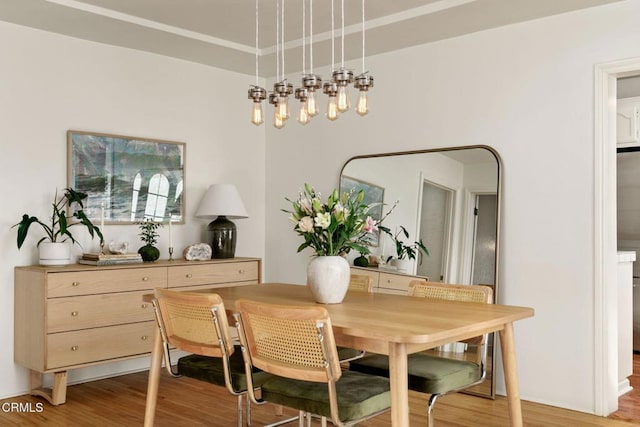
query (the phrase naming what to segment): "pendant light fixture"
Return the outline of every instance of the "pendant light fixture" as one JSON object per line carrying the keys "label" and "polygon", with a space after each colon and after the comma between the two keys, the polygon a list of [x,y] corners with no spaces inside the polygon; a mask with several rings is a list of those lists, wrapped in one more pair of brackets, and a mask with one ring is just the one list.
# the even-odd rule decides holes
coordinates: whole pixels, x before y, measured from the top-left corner
{"label": "pendant light fixture", "polygon": [[255,85],[250,86],[248,93],[248,98],[252,100],[253,104],[251,118],[252,123],[257,126],[264,122],[264,114],[262,105],[262,101],[266,99],[267,93],[265,89],[259,86],[259,17],[258,0],[256,0],[255,9],[255,39],[256,43],[255,54],[255,58],[256,80]]}
{"label": "pendant light fixture", "polygon": [[[332,80],[337,86],[337,108],[340,113],[347,111],[350,107],[350,100],[348,90],[348,85],[354,81],[353,71],[345,68],[344,63],[344,0],[341,0],[341,65],[339,70],[332,71]],[[333,0],[332,1],[332,21],[333,19]]]}
{"label": "pendant light fixture", "polygon": [[369,75],[365,67],[365,33],[366,35],[365,26],[365,0],[362,0],[362,73],[355,77],[354,87],[359,90],[359,95],[356,107],[356,113],[362,116],[367,114],[369,110],[368,101],[368,90],[374,86],[374,80],[373,76]]}
{"label": "pendant light fixture", "polygon": [[[276,0],[276,81],[273,85],[273,91],[269,93],[259,85],[259,19],[258,0],[256,0],[255,14],[256,28],[256,84],[249,87],[248,96],[253,102],[251,121],[257,126],[264,122],[262,103],[266,98],[274,108],[273,126],[279,129],[283,128],[286,121],[290,116],[289,99],[293,96],[300,101],[300,107],[295,120],[304,125],[319,113],[317,93],[320,88],[329,97],[325,115],[331,121],[336,120],[342,112],[348,111],[351,107],[348,87],[352,82],[355,88],[360,92],[355,110],[359,115],[364,116],[369,112],[368,97],[368,90],[373,87],[374,79],[365,68],[365,0],[362,0],[362,72],[354,77],[353,71],[345,67],[345,1],[341,0],[341,50],[340,67],[336,70],[335,53],[335,0],[331,0],[331,80],[323,82],[320,76],[314,73],[313,40],[313,0],[302,0],[302,72],[301,87],[294,89],[292,84],[288,82],[285,76],[284,41],[284,0]],[[309,30],[307,33],[307,1],[309,1]],[[309,67],[307,71],[307,45],[309,49]]]}
{"label": "pendant light fixture", "polygon": [[[328,96],[328,101],[326,111],[326,118],[334,122],[339,116],[339,111],[337,103],[338,85],[335,79],[332,79],[323,83],[323,93]],[[334,24],[335,20],[334,13],[334,0],[331,0],[331,66],[332,76],[334,76],[336,72],[334,68],[335,60],[335,37]]]}
{"label": "pendant light fixture", "polygon": [[316,96],[316,91],[321,88],[322,84],[321,77],[313,73],[313,0],[310,0],[309,39],[310,66],[308,74],[303,74],[302,81],[302,87],[307,90],[307,96],[306,107],[308,116],[313,117],[319,113],[319,108]]}
{"label": "pendant light fixture", "polygon": [[[300,124],[305,125],[309,122],[310,118],[307,105],[308,97],[308,90],[303,86],[295,90],[295,98],[300,101],[300,108],[298,113],[297,120]],[[302,75],[306,76],[306,0],[302,0]]]}

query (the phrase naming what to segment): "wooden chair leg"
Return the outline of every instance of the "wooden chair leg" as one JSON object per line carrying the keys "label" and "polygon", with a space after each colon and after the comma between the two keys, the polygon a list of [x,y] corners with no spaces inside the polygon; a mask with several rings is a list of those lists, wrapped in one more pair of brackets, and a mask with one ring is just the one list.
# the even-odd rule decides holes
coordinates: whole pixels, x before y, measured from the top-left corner
{"label": "wooden chair leg", "polygon": [[162,348],[162,338],[159,328],[156,328],[155,336],[151,358],[148,383],[147,392],[145,411],[144,427],[153,427],[156,407],[157,403],[157,395],[160,378],[160,373],[162,366],[163,349]]}

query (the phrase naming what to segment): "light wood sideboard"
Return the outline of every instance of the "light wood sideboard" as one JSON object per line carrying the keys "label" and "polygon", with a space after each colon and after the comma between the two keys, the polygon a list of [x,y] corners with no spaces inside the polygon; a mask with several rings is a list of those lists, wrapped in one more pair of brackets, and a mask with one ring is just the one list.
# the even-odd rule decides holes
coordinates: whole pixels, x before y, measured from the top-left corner
{"label": "light wood sideboard", "polygon": [[[155,322],[151,304],[144,302],[142,296],[159,287],[186,290],[226,286],[235,286],[261,283],[261,260],[256,258],[234,258],[208,261],[160,261],[152,263],[99,266],[75,265],[61,266],[28,266],[15,268],[14,359],[16,363],[29,369],[31,394],[42,396],[55,406],[66,401],[67,370],[144,356],[151,353]],[[53,374],[52,389],[43,388],[43,374]]]}
{"label": "light wood sideboard", "polygon": [[384,271],[373,268],[357,267],[351,267],[352,274],[366,275],[373,278],[373,292],[407,295],[409,282],[416,280],[428,280],[428,278],[421,276],[417,276],[400,273]]}

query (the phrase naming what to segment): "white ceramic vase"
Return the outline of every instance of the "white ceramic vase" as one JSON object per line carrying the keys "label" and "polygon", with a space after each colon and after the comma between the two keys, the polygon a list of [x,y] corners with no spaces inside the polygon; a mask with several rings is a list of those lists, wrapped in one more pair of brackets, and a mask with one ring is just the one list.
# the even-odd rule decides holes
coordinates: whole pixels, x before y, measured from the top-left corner
{"label": "white ceramic vase", "polygon": [[341,303],[345,296],[349,285],[350,277],[350,266],[346,259],[340,256],[319,256],[312,259],[307,268],[307,283],[310,288],[316,302],[320,303],[329,304]]}
{"label": "white ceramic vase", "polygon": [[70,264],[71,246],[68,242],[42,242],[39,246],[39,265],[65,265]]}

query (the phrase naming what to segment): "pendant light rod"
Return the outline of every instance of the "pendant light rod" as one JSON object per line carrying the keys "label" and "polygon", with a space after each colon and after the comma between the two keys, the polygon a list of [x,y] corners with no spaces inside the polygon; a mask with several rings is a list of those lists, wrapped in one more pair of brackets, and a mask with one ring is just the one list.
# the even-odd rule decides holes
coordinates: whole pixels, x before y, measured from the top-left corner
{"label": "pendant light rod", "polygon": [[256,79],[255,86],[259,86],[259,13],[258,4],[259,0],[256,0],[255,5],[255,46],[256,44],[255,53],[255,65]]}
{"label": "pendant light rod", "polygon": [[302,74],[305,75],[306,73],[306,0],[302,0]]}
{"label": "pendant light rod", "polygon": [[282,73],[281,80],[284,80],[285,76],[285,62],[284,58],[285,54],[284,50],[284,17],[285,11],[284,4],[284,0],[281,0],[281,26],[280,24],[281,31],[281,35],[280,39],[281,45],[281,54],[282,68],[281,66]]}
{"label": "pendant light rod", "polygon": [[280,0],[276,0],[276,81],[280,81],[280,23]]}
{"label": "pendant light rod", "polygon": [[309,46],[310,54],[310,73],[313,74],[313,0],[310,0],[310,32],[309,30],[310,36],[310,42]]}
{"label": "pendant light rod", "polygon": [[335,65],[335,40],[334,19],[334,0],[331,0],[331,42],[332,40],[331,47],[331,70],[333,71],[335,68],[334,63]]}
{"label": "pendant light rod", "polygon": [[341,0],[341,68],[344,68],[344,26],[345,28],[344,21],[344,0]]}
{"label": "pendant light rod", "polygon": [[362,0],[362,73],[365,73],[365,36],[366,32],[365,29],[365,0]]}

